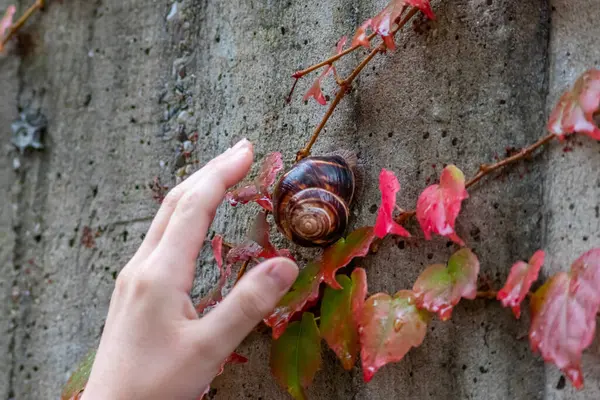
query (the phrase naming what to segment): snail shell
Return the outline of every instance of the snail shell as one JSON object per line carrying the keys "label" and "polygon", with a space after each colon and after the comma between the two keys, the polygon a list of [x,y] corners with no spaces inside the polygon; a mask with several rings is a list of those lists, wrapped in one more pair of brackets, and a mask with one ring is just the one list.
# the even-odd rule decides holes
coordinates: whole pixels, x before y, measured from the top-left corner
{"label": "snail shell", "polygon": [[356,156],[351,152],[340,151],[330,155],[307,157],[299,162],[278,181],[273,194],[273,205],[275,222],[282,233],[295,243],[305,247],[324,246],[331,244],[342,237],[347,228],[350,208],[356,189]]}

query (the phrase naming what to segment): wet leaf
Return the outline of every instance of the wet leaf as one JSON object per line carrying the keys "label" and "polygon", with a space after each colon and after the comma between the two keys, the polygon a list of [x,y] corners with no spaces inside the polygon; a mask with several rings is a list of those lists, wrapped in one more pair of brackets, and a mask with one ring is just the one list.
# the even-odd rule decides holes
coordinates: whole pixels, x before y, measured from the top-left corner
{"label": "wet leaf", "polygon": [[429,312],[416,308],[416,300],[413,293],[407,290],[398,291],[392,298],[389,294],[379,293],[369,297],[365,303],[359,324],[362,367],[365,382],[369,382],[377,371],[383,366],[388,363],[400,361],[411,348],[421,345],[427,331],[427,325],[430,319]]}
{"label": "wet leaf", "polygon": [[322,259],[322,267],[324,280],[327,284],[335,289],[341,289],[336,279],[335,275],[338,269],[342,268],[349,264],[354,257],[362,257],[368,254],[370,246],[374,238],[373,227],[362,227],[352,232],[345,238],[340,239],[324,251]]}
{"label": "wet leaf", "polygon": [[594,115],[600,108],[600,70],[596,69],[592,69],[587,71],[579,77],[572,88],[563,94],[550,116],[548,124],[548,130],[553,133],[559,135],[563,140],[566,135],[578,132],[583,133],[596,140],[600,140],[600,130],[594,120]]}
{"label": "wet leaf", "polygon": [[85,356],[71,376],[63,389],[61,396],[61,400],[67,400],[78,399],[87,384],[95,358],[96,353],[96,349],[91,349]]}
{"label": "wet leaf", "polygon": [[376,223],[374,229],[374,233],[378,238],[382,238],[389,234],[397,235],[405,237],[410,237],[410,233],[400,225],[395,222],[393,218],[393,213],[396,206],[396,196],[400,189],[400,185],[394,173],[383,168],[379,177],[379,187],[381,194],[381,204],[379,208]]}
{"label": "wet leaf", "polygon": [[283,387],[291,394],[294,399],[301,400],[307,399],[305,390],[312,382],[316,373],[321,368],[321,340],[318,328],[312,313],[304,313],[301,321],[291,323],[283,335],[274,341],[272,345],[270,363],[272,373],[279,383]]}
{"label": "wet leaf", "polygon": [[[295,260],[288,249],[277,250],[270,241],[270,227],[267,221],[266,212],[260,211],[256,218],[248,236],[252,240],[262,247],[261,251],[251,257],[271,258],[280,256],[289,258]],[[249,248],[249,254],[256,251],[251,245]]]}
{"label": "wet leaf", "polygon": [[304,310],[304,309],[318,299],[320,285],[323,280],[323,273],[318,262],[311,262],[304,268],[300,272],[296,280],[289,291],[278,304],[275,309],[264,321],[266,325],[272,327],[273,333],[273,338],[276,339],[280,337],[286,329],[289,322],[296,313]]}
{"label": "wet leaf", "polygon": [[256,202],[262,207],[268,211],[272,211],[271,195],[268,190],[274,183],[278,174],[283,168],[283,162],[281,153],[276,152],[268,154],[262,161],[260,170],[256,178],[252,182],[243,184],[238,188],[227,193],[226,198],[233,207],[239,204],[245,204],[252,201]]}
{"label": "wet leaf", "polygon": [[583,374],[581,368],[581,358],[583,350],[591,344],[595,336],[596,320],[597,314],[600,308],[600,247],[587,252],[574,262],[569,273],[561,272],[553,276],[532,296],[531,303],[532,320],[529,335],[531,347],[534,352],[539,351],[545,361],[553,363],[564,372],[576,388],[581,389],[583,385]]}
{"label": "wet leaf", "polygon": [[352,272],[351,279],[344,275],[338,275],[337,280],[343,289],[337,290],[327,287],[321,304],[321,313],[320,328],[321,334],[330,347],[337,355],[345,369],[350,370],[355,364],[360,348],[358,330],[358,324],[363,308],[367,291],[366,272],[361,268],[357,268]]}
{"label": "wet leaf", "polygon": [[447,266],[439,264],[429,266],[421,274],[413,286],[413,290],[417,300],[417,304],[419,308],[423,308],[433,313],[437,313],[441,320],[445,321],[450,319],[453,307],[459,302],[461,298],[475,299],[477,291],[477,280],[480,266],[477,257],[469,249],[463,248],[454,253],[450,258]]}
{"label": "wet leaf", "polygon": [[460,212],[462,201],[469,197],[465,188],[465,177],[461,170],[453,165],[448,165],[442,172],[439,185],[435,184],[426,188],[420,196],[417,203],[416,216],[427,240],[431,240],[431,232],[447,237],[459,245],[464,246],[464,242],[457,235],[455,231],[455,222],[457,217]]}
{"label": "wet leaf", "polygon": [[545,253],[540,250],[533,255],[528,263],[519,261],[513,265],[504,287],[498,292],[497,299],[502,302],[503,307],[511,307],[516,319],[520,318],[521,311],[520,306],[521,302],[526,298],[532,284],[537,280],[539,272],[544,262]]}

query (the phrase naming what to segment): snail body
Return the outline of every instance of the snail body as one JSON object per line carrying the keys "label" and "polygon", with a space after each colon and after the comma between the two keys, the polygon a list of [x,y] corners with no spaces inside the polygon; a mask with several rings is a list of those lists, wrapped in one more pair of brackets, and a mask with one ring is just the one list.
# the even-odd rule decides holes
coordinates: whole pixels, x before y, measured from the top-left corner
{"label": "snail body", "polygon": [[357,165],[356,156],[351,152],[340,151],[329,155],[308,157],[295,164],[276,184],[273,195],[273,212],[275,221],[280,231],[289,239],[295,243],[305,247],[324,246],[331,244],[341,238],[346,230],[350,213],[350,207],[356,191],[356,171]]}

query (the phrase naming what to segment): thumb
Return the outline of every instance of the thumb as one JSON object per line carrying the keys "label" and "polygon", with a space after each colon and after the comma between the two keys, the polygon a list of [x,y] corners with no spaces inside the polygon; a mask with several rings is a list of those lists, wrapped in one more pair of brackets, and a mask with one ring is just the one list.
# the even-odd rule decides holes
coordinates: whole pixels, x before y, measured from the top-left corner
{"label": "thumb", "polygon": [[278,257],[268,260],[258,265],[247,273],[218,306],[198,321],[194,321],[198,326],[201,332],[197,337],[202,341],[201,348],[210,350],[211,357],[215,358],[215,362],[220,362],[230,355],[259,322],[271,312],[295,280],[298,274],[298,267],[291,259]]}

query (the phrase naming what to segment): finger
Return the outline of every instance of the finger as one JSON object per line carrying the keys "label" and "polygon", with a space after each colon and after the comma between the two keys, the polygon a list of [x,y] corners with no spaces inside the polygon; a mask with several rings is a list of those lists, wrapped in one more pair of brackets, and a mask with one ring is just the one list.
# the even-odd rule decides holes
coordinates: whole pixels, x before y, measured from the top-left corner
{"label": "finger", "polygon": [[206,172],[206,169],[211,169],[216,164],[226,161],[231,154],[240,146],[244,145],[245,139],[243,139],[234,146],[210,161],[201,169],[197,171],[170,191],[165,198],[150,227],[138,251],[134,258],[145,258],[151,251],[155,249],[163,235],[170,219],[178,203],[184,194],[194,187]]}
{"label": "finger", "polygon": [[298,269],[295,263],[287,258],[274,258],[260,264],[249,272],[233,289],[218,306],[198,321],[190,322],[198,327],[195,334],[199,341],[198,351],[207,353],[217,362],[222,361],[233,351],[261,320],[271,312],[298,276]]}
{"label": "finger", "polygon": [[177,284],[183,283],[186,290],[191,288],[195,269],[195,261],[202,246],[207,232],[217,208],[222,201],[227,189],[237,183],[247,174],[252,162],[252,146],[249,141],[245,141],[225,159],[215,163],[209,168],[203,168],[203,172],[194,186],[184,193],[178,203],[170,219],[162,237],[154,252],[157,258],[156,267],[166,269],[158,272],[164,276],[173,277]]}

